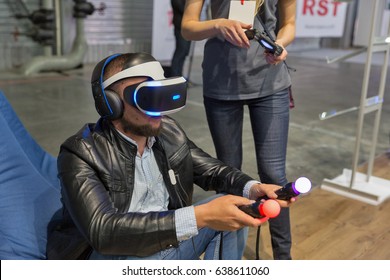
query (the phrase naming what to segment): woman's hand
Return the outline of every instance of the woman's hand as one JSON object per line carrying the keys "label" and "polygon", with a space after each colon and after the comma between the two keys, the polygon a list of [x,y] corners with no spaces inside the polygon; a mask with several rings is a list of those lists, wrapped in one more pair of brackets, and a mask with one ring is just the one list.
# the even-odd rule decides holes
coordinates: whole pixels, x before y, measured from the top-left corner
{"label": "woman's hand", "polygon": [[266,51],[264,52],[265,58],[268,64],[275,65],[279,64],[280,62],[284,62],[284,60],[286,60],[288,53],[287,51],[280,43],[276,42],[274,42],[283,48],[283,52],[278,56],[276,56],[268,51]]}
{"label": "woman's hand", "polygon": [[227,41],[236,46],[244,48],[248,48],[250,47],[250,43],[244,31],[251,28],[253,26],[250,24],[245,24],[239,21],[227,19],[218,19],[218,20],[215,25],[215,27],[218,31],[219,34]]}

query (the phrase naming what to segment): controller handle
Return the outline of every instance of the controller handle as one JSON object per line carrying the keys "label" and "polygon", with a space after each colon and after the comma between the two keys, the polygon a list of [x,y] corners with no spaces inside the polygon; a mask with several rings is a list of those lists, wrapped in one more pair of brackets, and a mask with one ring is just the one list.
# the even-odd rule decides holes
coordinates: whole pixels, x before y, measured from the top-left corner
{"label": "controller handle", "polygon": [[267,200],[264,202],[258,200],[254,203],[249,205],[245,205],[239,206],[239,209],[250,215],[255,218],[259,218],[259,219],[267,217],[269,218],[273,218],[279,215],[281,209],[279,203],[274,200],[270,199],[271,200]]}
{"label": "controller handle", "polygon": [[283,52],[283,48],[277,44],[270,37],[269,38],[265,32],[259,32],[258,30],[254,29],[250,29],[245,31],[246,37],[250,40],[254,40],[258,41],[259,44],[268,51],[276,56],[280,56]]}
{"label": "controller handle", "polygon": [[[311,183],[309,179],[305,177],[299,177],[295,182],[291,182],[287,183],[284,187],[274,192],[278,195],[277,199],[282,200],[289,200],[293,197],[295,197],[301,194],[309,192],[311,188]],[[263,199],[269,199],[266,195],[260,198]]]}

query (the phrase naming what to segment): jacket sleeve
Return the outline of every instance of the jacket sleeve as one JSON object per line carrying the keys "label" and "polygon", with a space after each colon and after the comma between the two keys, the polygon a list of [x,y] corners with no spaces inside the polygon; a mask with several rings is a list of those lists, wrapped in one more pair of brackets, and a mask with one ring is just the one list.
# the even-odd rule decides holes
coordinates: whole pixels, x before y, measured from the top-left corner
{"label": "jacket sleeve", "polygon": [[194,144],[192,141],[188,140],[188,143],[193,161],[194,177],[194,182],[205,190],[214,190],[218,193],[222,192],[242,196],[243,194],[243,189],[246,183],[254,179],[237,169],[226,165],[217,159],[212,157]]}
{"label": "jacket sleeve", "polygon": [[62,197],[64,205],[81,234],[86,238],[93,248],[101,254],[116,255],[131,255],[144,257],[178,244],[176,236],[174,218],[174,211],[142,213],[128,213],[115,208],[109,193],[93,167],[97,159],[91,156],[91,149],[82,142],[73,140],[70,144],[62,146],[58,159],[59,176],[62,186]]}

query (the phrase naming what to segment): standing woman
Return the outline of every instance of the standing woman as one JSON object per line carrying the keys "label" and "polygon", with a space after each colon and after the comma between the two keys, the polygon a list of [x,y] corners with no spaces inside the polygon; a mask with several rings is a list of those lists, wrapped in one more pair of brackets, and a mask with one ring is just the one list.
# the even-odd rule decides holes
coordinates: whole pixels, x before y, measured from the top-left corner
{"label": "standing woman", "polygon": [[[210,0],[212,20],[200,21],[200,14],[205,0],[187,0],[182,23],[182,35],[188,40],[199,40],[208,39],[205,45],[203,63],[203,84],[204,102],[208,123],[218,158],[228,164],[240,169],[242,164],[242,134],[244,105],[248,106],[256,151],[257,167],[261,182],[282,185],[287,183],[285,167],[289,122],[289,93],[291,81],[288,69],[284,61],[288,54],[284,48],[294,40],[295,34],[295,24],[296,0],[256,0],[256,8],[253,23],[244,23],[236,20],[228,19],[231,3],[238,1],[226,0]],[[270,220],[270,230],[274,259],[291,259],[291,238],[289,208],[284,208],[277,218]],[[255,41],[249,41],[244,33],[246,29],[254,28],[260,31],[264,30],[263,25],[283,49],[282,55],[276,56],[267,52]],[[237,0],[244,5],[249,1]]]}

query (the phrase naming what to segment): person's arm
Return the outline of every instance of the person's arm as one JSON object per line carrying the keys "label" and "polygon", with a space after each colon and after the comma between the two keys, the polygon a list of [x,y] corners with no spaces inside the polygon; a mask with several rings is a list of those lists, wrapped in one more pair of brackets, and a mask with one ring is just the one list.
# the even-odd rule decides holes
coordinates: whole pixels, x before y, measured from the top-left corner
{"label": "person's arm", "polygon": [[175,210],[175,221],[176,233],[178,241],[183,241],[188,239],[198,234],[198,230],[195,213],[194,208],[194,206],[188,206],[186,207],[180,208]]}
{"label": "person's arm", "polygon": [[254,202],[246,198],[233,195],[226,195],[217,198],[207,203],[201,205],[195,206],[195,214],[198,228],[207,227],[217,230],[224,231],[234,231],[247,226],[254,227],[259,226],[266,221],[254,218],[240,210],[238,206],[250,204]]}
{"label": "person's arm", "polygon": [[222,36],[227,41],[237,46],[242,47],[249,48],[250,44],[248,39],[244,32],[244,30],[252,27],[252,25],[243,23],[235,20],[231,20],[223,18],[201,21],[200,18],[201,13],[204,2],[204,0],[187,0],[182,22],[182,35],[185,39],[194,41],[206,39],[218,36]]}
{"label": "person's arm", "polygon": [[279,8],[279,25],[280,27],[277,35],[276,42],[281,45],[285,47],[289,45],[293,41],[295,37],[295,32],[296,26],[295,22],[296,16],[296,0],[282,0],[278,2]]}
{"label": "person's arm", "polygon": [[284,50],[280,56],[275,56],[270,53],[266,54],[266,61],[270,64],[277,64],[283,61],[287,58],[288,54],[287,50],[285,48],[294,40],[295,36],[295,32],[296,4],[296,0],[281,0],[278,2],[279,18],[279,30],[275,41],[278,45],[282,46]]}
{"label": "person's arm", "polygon": [[[195,215],[198,228],[205,227],[209,227],[218,230],[236,230],[246,226],[255,227],[264,223],[267,219],[261,220],[251,217],[239,209],[238,206],[250,204],[254,202],[255,198],[266,195],[269,197],[276,197],[275,191],[282,187],[270,184],[253,183],[248,194],[250,198],[242,197],[245,186],[250,182],[256,182],[251,177],[237,169],[226,165],[220,161],[212,157],[199,148],[192,142],[188,140],[192,158],[194,171],[195,183],[206,190],[214,190],[218,193],[229,193],[235,195],[228,195],[217,198],[210,202],[195,207]],[[288,206],[286,202],[280,201],[281,206]],[[254,196],[252,190],[257,190]]]}
{"label": "person's arm", "polygon": [[[254,218],[239,210],[238,206],[250,204],[254,202],[257,198],[265,195],[272,199],[277,197],[275,191],[281,188],[280,186],[269,184],[253,183],[253,181],[248,183],[251,185],[249,195],[252,200],[242,197],[229,195],[218,198],[208,203],[199,206],[195,206],[195,214],[198,227],[209,227],[218,230],[236,230],[246,226],[255,227],[260,225],[268,220],[268,217],[260,219]],[[296,200],[293,198],[289,201],[277,200],[281,207],[288,207]]]}

